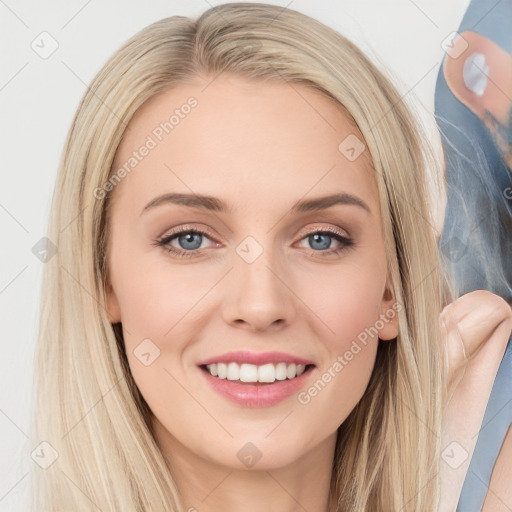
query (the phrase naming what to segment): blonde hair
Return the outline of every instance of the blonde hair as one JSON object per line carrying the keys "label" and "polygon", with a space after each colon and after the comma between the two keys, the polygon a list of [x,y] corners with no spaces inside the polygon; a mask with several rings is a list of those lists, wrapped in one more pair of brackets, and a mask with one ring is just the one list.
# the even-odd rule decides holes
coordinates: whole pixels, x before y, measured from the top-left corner
{"label": "blonde hair", "polygon": [[33,500],[35,510],[132,510],[183,511],[177,487],[151,432],[148,407],[135,384],[128,367],[120,326],[110,324],[105,308],[106,256],[110,195],[97,199],[95,193],[113,175],[116,152],[129,121],[144,102],[158,93],[199,76],[214,77],[226,71],[251,80],[274,80],[302,84],[323,93],[349,114],[365,139],[379,192],[389,271],[396,301],[403,306],[398,313],[399,335],[395,341],[380,342],[373,373],[364,396],[339,429],[332,476],[331,499],[343,511],[403,510],[421,512],[437,509],[441,419],[444,400],[443,355],[438,319],[446,291],[427,199],[426,171],[436,166],[410,111],[391,82],[346,38],[318,21],[291,9],[256,3],[231,3],[209,9],[196,20],[181,16],[168,17],[145,28],[124,44],[103,66],[82,99],[66,141],[53,198],[48,235],[59,251],[46,265],[43,279],[39,339],[37,344],[33,444],[46,440],[58,453],[57,461],[45,470],[35,468]]}

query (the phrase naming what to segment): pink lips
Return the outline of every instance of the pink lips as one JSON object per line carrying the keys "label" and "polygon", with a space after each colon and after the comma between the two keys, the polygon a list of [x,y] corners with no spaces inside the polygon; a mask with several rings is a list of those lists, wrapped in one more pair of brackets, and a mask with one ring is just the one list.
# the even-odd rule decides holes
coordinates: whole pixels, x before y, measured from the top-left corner
{"label": "pink lips", "polygon": [[302,388],[309,377],[315,365],[312,361],[281,352],[256,353],[245,351],[236,351],[227,353],[199,362],[198,367],[218,363],[227,363],[231,362],[253,364],[258,366],[270,363],[276,364],[282,362],[289,364],[293,363],[307,366],[306,370],[299,376],[292,379],[277,380],[273,383],[243,383],[239,381],[232,381],[212,376],[206,368],[200,370],[211,387],[220,394],[236,404],[246,407],[268,407],[276,404],[296,393]]}
{"label": "pink lips", "polygon": [[248,363],[246,364],[263,365],[269,363],[277,364],[277,363],[282,362],[289,364],[296,363],[294,364],[310,365],[314,364],[313,362],[305,359],[282,352],[271,352],[257,353],[246,351],[235,351],[219,355],[197,363],[198,366],[202,366],[217,363],[224,363],[235,362],[239,364]]}
{"label": "pink lips", "polygon": [[276,380],[274,383],[241,383],[238,381],[231,381],[212,376],[207,370],[201,370],[208,383],[214,390],[234,403],[246,407],[268,407],[276,404],[296,393],[302,388],[314,368],[310,366],[298,377],[281,381]]}

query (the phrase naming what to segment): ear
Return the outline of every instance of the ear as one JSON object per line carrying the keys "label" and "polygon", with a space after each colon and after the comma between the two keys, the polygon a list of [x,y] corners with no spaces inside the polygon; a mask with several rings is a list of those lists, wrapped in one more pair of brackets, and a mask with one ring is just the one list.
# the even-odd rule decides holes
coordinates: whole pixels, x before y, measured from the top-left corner
{"label": "ear", "polygon": [[375,323],[378,327],[378,337],[382,340],[394,340],[398,335],[398,312],[401,308],[401,305],[397,303],[389,275],[388,276],[385,289],[383,295],[381,304],[379,320]]}
{"label": "ear", "polygon": [[106,305],[106,309],[109,319],[109,321],[113,324],[121,322],[121,315],[118,301],[114,291],[109,277],[107,276],[105,287]]}

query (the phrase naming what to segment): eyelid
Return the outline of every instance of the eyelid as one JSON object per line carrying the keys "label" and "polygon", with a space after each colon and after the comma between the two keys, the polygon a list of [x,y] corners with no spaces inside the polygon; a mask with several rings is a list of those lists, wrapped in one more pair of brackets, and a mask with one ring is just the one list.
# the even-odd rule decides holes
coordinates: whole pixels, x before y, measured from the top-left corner
{"label": "eyelid", "polygon": [[350,234],[345,230],[337,227],[329,226],[326,227],[325,224],[319,224],[317,223],[307,230],[301,238],[301,239],[305,236],[319,232],[331,232],[348,239],[351,238]]}
{"label": "eyelid", "polygon": [[158,237],[158,241],[164,240],[170,237],[175,237],[181,233],[196,232],[206,235],[210,238],[214,240],[217,238],[212,232],[212,231],[205,226],[201,224],[199,226],[195,224],[194,225],[188,224],[184,224],[176,227],[171,228],[165,231],[164,234]]}
{"label": "eyelid", "polygon": [[[206,235],[215,241],[216,237],[205,225],[194,225],[184,224],[166,231],[164,234],[158,237],[158,242],[177,235],[183,232],[186,233],[192,231],[196,231]],[[300,238],[299,241],[303,239],[304,237],[321,231],[324,232],[330,232],[338,235],[344,238],[350,239],[351,237],[347,231],[337,227],[327,226],[317,223],[305,231]]]}
{"label": "eyelid", "polygon": [[[201,249],[187,250],[171,246],[171,241],[176,238],[182,233],[188,233],[193,232],[209,238],[214,242],[215,246],[219,247],[222,243],[216,242],[216,237],[212,235],[210,230],[203,225],[200,227],[185,224],[172,229],[155,241],[155,245],[164,248],[167,252],[175,254],[178,258],[183,257],[202,256],[206,250],[205,248]],[[331,249],[320,251],[315,251],[312,249],[306,249],[312,255],[321,255],[324,257],[334,254],[338,254],[354,245],[354,240],[346,231],[336,227],[315,224],[300,236],[296,243],[301,241],[311,235],[320,233],[329,235],[337,240],[337,242],[342,244],[342,247],[335,249]]]}

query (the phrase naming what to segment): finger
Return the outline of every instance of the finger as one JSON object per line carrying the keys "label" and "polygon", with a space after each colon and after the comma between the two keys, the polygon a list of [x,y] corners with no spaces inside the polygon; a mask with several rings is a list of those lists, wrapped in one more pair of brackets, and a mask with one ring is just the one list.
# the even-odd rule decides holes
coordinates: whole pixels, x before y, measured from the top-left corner
{"label": "finger", "polygon": [[[463,462],[458,466],[449,466],[450,459],[445,458],[441,467],[443,486],[443,503],[442,512],[455,510],[450,506],[457,502],[474,450],[494,381],[512,330],[512,314],[508,304],[489,292],[478,291],[467,294],[445,308],[441,320],[444,336],[449,369],[448,399],[445,404],[442,439],[443,453],[448,457],[455,450],[460,454],[466,454]],[[461,339],[471,352],[469,361],[464,365],[464,360]]]}
{"label": "finger", "polygon": [[[505,300],[490,292],[483,290],[478,290],[464,295],[443,309],[441,316],[441,323],[449,333],[453,332],[452,344],[450,352],[455,368],[464,360],[461,342],[462,339],[468,359],[471,360],[485,344],[488,339],[492,336],[493,332],[503,324],[510,327],[512,320],[512,310]],[[505,348],[505,346],[496,347],[496,353]]]}

